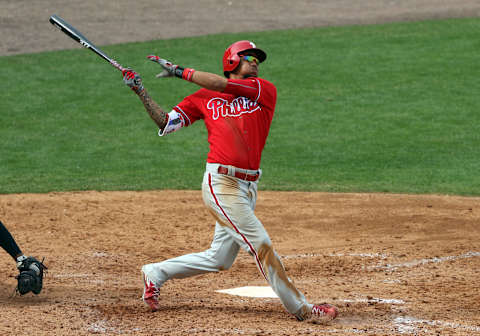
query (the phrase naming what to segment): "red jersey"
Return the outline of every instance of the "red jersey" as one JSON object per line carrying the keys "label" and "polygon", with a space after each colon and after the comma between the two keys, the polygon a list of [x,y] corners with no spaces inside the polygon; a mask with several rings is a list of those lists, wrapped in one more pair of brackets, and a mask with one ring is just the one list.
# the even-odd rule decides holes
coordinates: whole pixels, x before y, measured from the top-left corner
{"label": "red jersey", "polygon": [[212,91],[203,88],[186,98],[172,109],[183,115],[184,126],[188,126],[200,119],[204,120],[208,133],[208,140],[210,148],[206,162],[233,166],[244,169],[255,170],[259,169],[261,156],[269,131],[276,103],[276,87],[268,81],[258,78],[250,78],[246,79],[229,79],[227,86],[223,92]]}

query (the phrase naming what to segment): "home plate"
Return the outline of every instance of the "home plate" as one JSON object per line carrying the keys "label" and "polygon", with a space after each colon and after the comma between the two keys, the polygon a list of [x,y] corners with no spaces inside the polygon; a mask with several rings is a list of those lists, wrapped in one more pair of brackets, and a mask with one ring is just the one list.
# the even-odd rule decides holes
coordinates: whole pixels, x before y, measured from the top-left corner
{"label": "home plate", "polygon": [[270,286],[244,286],[246,287],[241,287],[221,290],[217,290],[216,292],[228,294],[232,295],[248,297],[265,298],[279,298]]}

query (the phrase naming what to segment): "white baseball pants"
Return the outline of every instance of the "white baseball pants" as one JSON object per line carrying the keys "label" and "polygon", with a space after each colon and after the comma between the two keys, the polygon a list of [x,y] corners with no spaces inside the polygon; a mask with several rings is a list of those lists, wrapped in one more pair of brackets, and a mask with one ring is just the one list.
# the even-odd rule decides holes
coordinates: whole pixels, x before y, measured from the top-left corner
{"label": "white baseball pants", "polygon": [[[215,230],[213,240],[209,249],[202,252],[189,254],[156,263],[144,265],[141,269],[149,279],[159,288],[169,279],[184,278],[209,272],[216,272],[229,269],[232,265],[241,247],[252,255],[260,272],[278,296],[288,312],[302,319],[311,308],[303,294],[298,291],[287,276],[283,265],[279,257],[273,248],[268,234],[262,224],[254,214],[257,196],[257,182],[251,182],[238,179],[234,177],[217,173],[219,164],[207,164],[202,186],[203,199],[207,207],[216,220]],[[250,171],[240,170],[245,173]]]}

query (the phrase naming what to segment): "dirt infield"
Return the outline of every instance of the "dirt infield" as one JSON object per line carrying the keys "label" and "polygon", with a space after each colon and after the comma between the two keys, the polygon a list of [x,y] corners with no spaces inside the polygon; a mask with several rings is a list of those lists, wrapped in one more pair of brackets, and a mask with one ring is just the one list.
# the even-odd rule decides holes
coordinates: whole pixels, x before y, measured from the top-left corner
{"label": "dirt infield", "polygon": [[[478,279],[480,264],[480,198],[432,195],[340,194],[260,191],[256,214],[265,225],[295,284],[311,302],[329,302],[340,307],[340,317],[327,325],[316,325],[297,321],[284,310],[277,298],[250,298],[220,294],[216,290],[245,286],[266,286],[250,256],[242,251],[230,271],[168,282],[161,290],[162,308],[151,314],[141,302],[142,286],[139,268],[144,264],[208,248],[215,224],[203,205],[200,191],[162,191],[145,192],[94,192],[0,195],[0,218],[8,227],[25,253],[45,258],[49,271],[41,295],[13,296],[16,271],[10,256],[0,251],[0,263],[5,271],[0,275],[1,335],[120,335],[480,335],[480,297]],[[443,1],[439,0],[354,0],[297,1],[277,0],[253,1],[188,0],[148,1],[81,1],[39,0],[35,1],[0,1],[0,55],[7,55],[79,47],[48,24],[48,16],[57,14],[67,19],[100,45],[115,43],[206,34],[329,25],[357,24],[452,17],[480,16],[480,3],[476,0]],[[238,19],[232,25],[233,12]]]}
{"label": "dirt infield", "polygon": [[256,213],[269,231],[278,252],[282,255],[289,275],[312,302],[328,301],[340,307],[341,317],[326,326],[299,322],[286,313],[277,299],[246,298],[217,293],[216,290],[245,286],[266,286],[250,256],[243,250],[230,271],[168,282],[161,290],[161,311],[151,314],[140,300],[142,286],[140,268],[142,264],[208,248],[213,231],[213,219],[203,206],[200,191],[157,191],[152,192],[100,192],[0,195],[0,214],[27,251],[45,257],[50,270],[42,294],[11,297],[15,283],[13,262],[6,253],[0,254],[0,262],[5,270],[0,276],[0,303],[2,307],[1,335],[85,335],[89,334],[180,335],[351,335],[355,334],[384,335],[412,334],[417,335],[480,335],[480,295],[478,289],[478,271],[480,267],[480,198],[433,196],[303,193],[299,192],[261,192]]}

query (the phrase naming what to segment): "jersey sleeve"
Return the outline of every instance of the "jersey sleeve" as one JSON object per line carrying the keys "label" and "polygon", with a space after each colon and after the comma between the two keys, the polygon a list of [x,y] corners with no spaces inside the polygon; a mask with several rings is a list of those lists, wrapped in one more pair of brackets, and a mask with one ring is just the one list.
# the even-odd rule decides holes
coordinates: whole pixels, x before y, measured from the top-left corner
{"label": "jersey sleeve", "polygon": [[184,121],[184,126],[186,127],[192,124],[196,121],[203,118],[203,114],[195,102],[195,97],[192,95],[183,99],[180,103],[173,107],[173,110],[180,114]]}
{"label": "jersey sleeve", "polygon": [[246,79],[228,79],[228,84],[223,92],[229,94],[236,96],[243,96],[248,98],[253,101],[257,102],[262,105],[271,105],[275,106],[277,93],[276,88],[272,83],[266,80],[259,78],[250,78]]}

